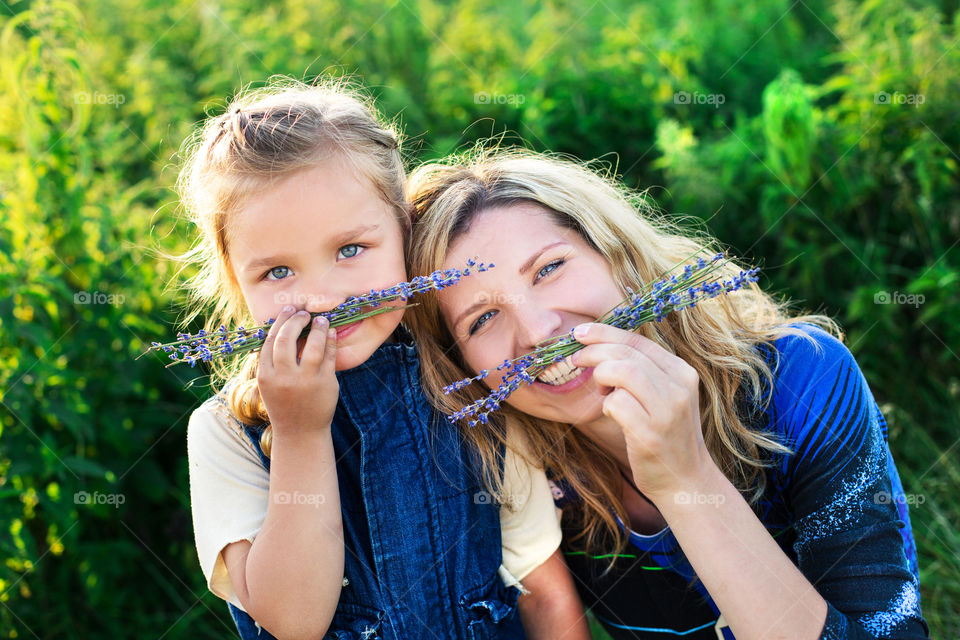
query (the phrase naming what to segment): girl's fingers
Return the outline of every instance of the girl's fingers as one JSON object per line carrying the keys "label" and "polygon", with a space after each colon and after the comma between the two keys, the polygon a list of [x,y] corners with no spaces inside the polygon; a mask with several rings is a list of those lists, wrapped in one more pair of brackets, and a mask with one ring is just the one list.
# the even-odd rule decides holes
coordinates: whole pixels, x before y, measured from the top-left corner
{"label": "girl's fingers", "polygon": [[329,327],[327,333],[323,358],[321,365],[321,374],[326,375],[333,376],[335,372],[337,341],[336,329]]}
{"label": "girl's fingers", "polygon": [[310,320],[310,314],[303,309],[289,316],[279,329],[275,341],[273,352],[274,367],[278,370],[296,366],[297,358],[297,341],[303,329]]}
{"label": "girl's fingers", "polygon": [[325,352],[329,322],[327,318],[318,315],[314,317],[310,324],[310,329],[304,346],[300,356],[300,365],[305,368],[314,369],[319,367],[323,360]]}
{"label": "girl's fingers", "polygon": [[273,355],[275,342],[280,326],[295,310],[293,306],[289,305],[281,310],[280,314],[275,318],[268,331],[260,350],[259,363],[259,367],[266,369],[272,369],[274,365]]}

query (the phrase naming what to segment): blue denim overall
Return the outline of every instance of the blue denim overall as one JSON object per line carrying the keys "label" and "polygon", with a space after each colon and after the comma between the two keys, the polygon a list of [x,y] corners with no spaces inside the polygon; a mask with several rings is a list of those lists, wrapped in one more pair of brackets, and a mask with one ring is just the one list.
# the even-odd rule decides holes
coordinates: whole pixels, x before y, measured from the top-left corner
{"label": "blue denim overall", "polygon": [[[516,611],[518,588],[504,586],[497,573],[502,560],[498,507],[487,499],[476,474],[477,461],[462,442],[457,430],[431,408],[419,384],[419,354],[404,331],[397,332],[404,341],[384,344],[361,367],[337,373],[341,393],[331,429],[336,454],[345,546],[345,575],[339,603],[325,640],[504,639],[526,638]],[[274,638],[245,612],[227,604],[242,638]],[[271,464],[258,445],[263,425],[243,426],[268,472]]]}

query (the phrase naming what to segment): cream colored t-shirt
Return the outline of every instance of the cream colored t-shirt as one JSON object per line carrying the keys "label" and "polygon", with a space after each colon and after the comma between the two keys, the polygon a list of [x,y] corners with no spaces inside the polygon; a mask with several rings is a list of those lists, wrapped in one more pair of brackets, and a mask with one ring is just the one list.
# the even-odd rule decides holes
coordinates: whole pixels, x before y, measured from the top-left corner
{"label": "cream colored t-shirt", "polygon": [[[237,607],[243,609],[230,581],[221,551],[228,544],[242,540],[254,541],[265,519],[269,497],[269,473],[262,465],[254,447],[239,425],[216,399],[210,399],[194,411],[190,417],[187,438],[192,514],[197,551],[202,571],[212,592]],[[505,461],[504,492],[510,498],[514,508],[501,507],[503,559],[500,575],[508,585],[522,579],[551,556],[560,544],[559,510],[555,509],[550,489],[544,471],[530,466],[508,450]],[[508,429],[508,438],[520,438],[519,432]]]}

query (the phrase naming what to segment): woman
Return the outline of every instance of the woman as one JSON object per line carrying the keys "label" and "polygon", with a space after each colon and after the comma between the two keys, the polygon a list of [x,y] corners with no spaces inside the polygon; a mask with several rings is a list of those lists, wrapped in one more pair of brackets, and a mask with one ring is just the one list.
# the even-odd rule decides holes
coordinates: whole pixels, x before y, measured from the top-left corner
{"label": "woman", "polygon": [[[646,325],[636,334],[593,322],[637,288],[692,257],[716,254],[716,241],[672,226],[618,184],[582,166],[529,152],[494,152],[419,168],[410,179],[415,223],[409,271],[422,274],[478,256],[496,268],[415,307],[409,321],[423,353],[425,384],[434,403],[450,414],[486,395],[476,384],[445,396],[443,386],[489,369],[488,386],[497,388],[497,364],[532,351],[539,341],[572,331],[586,347],[513,393],[490,424],[464,428],[491,469],[496,468],[501,419],[516,418],[528,432],[531,454],[556,480],[568,558],[584,600],[614,637],[793,638],[927,637],[928,630],[921,615],[915,552],[901,485],[886,442],[886,424],[834,321],[822,316],[796,316],[754,284]],[[740,272],[732,262],[721,269],[723,278]],[[505,493],[490,473],[491,491]]]}

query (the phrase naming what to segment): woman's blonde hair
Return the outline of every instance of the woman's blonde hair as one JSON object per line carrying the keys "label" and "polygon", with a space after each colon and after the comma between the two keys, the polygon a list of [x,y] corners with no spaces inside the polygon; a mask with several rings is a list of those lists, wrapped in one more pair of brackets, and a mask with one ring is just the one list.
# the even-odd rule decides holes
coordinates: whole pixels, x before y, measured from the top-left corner
{"label": "woman's blonde hair", "polygon": [[[330,157],[337,157],[368,181],[394,211],[406,242],[410,233],[409,205],[405,198],[405,170],[400,152],[400,133],[380,116],[370,100],[347,79],[325,79],[310,85],[289,78],[275,77],[264,87],[237,94],[223,114],[209,118],[185,141],[182,152],[186,159],[177,182],[178,193],[190,220],[200,232],[192,249],[178,258],[184,266],[195,265],[198,271],[185,283],[189,294],[185,325],[205,313],[205,329],[210,332],[223,324],[230,327],[264,321],[250,317],[229,257],[227,224],[250,196],[260,193],[293,174],[311,168]],[[269,420],[258,391],[256,377],[259,351],[230,361],[212,360],[214,383],[223,384],[231,412],[244,423],[259,424]],[[272,431],[268,426],[261,434],[261,447],[269,457]]]}
{"label": "woman's blonde hair", "polygon": [[[523,150],[486,149],[481,145],[470,152],[416,169],[409,178],[409,197],[414,207],[414,224],[407,264],[411,273],[427,273],[442,266],[447,248],[474,223],[483,224],[477,216],[486,209],[519,203],[532,203],[542,206],[558,225],[575,231],[610,263],[617,286],[623,291],[652,281],[694,256],[710,257],[718,252],[717,242],[705,233],[687,230],[658,213],[645,194],[629,191],[611,174],[587,164]],[[764,469],[771,453],[789,451],[770,434],[751,426],[750,418],[767,407],[772,368],[755,347],[787,334],[809,337],[802,330],[784,325],[800,320],[820,326],[842,339],[837,323],[822,315],[790,315],[786,302],[778,302],[753,283],[730,295],[718,297],[641,327],[641,333],[688,362],[699,373],[701,422],[707,448],[722,471],[752,504],[758,500],[765,487]],[[529,462],[547,467],[570,485],[583,500],[581,509],[565,510],[564,518],[575,517],[578,534],[568,541],[601,553],[622,551],[626,540],[613,515],[628,523],[619,492],[620,474],[616,461],[590,439],[568,425],[535,419],[505,404],[489,426],[462,427],[466,436],[477,448],[484,463],[484,480],[490,492],[506,503],[499,469],[501,444],[506,446],[504,420],[516,420],[528,436]],[[448,415],[485,396],[490,391],[475,384],[446,396],[442,387],[471,375],[442,317],[436,295],[423,296],[404,318],[420,348],[425,391],[432,402]],[[729,278],[740,273],[741,266],[731,259],[717,277]]]}

